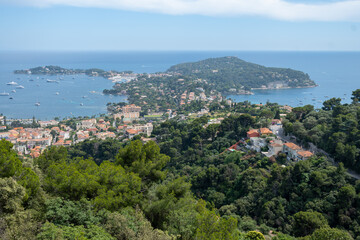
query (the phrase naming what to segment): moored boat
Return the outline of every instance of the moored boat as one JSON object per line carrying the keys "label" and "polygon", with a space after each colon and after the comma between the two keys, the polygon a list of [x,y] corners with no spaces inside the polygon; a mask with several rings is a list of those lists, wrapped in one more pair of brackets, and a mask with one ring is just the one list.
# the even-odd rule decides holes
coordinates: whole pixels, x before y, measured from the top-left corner
{"label": "moored boat", "polygon": [[13,81],[9,82],[8,81],[7,85],[17,85],[17,83]]}

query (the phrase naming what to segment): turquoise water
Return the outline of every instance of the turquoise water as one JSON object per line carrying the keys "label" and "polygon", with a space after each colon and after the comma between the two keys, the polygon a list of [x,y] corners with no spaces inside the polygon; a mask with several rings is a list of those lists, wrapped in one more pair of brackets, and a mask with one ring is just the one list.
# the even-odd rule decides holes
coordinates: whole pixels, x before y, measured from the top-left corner
{"label": "turquoise water", "polygon": [[[57,65],[67,68],[101,68],[107,70],[131,70],[139,73],[164,71],[172,65],[184,62],[201,60],[211,57],[236,56],[244,60],[272,67],[287,67],[306,72],[320,86],[316,88],[256,91],[253,96],[228,96],[236,101],[243,101],[247,100],[256,103],[275,102],[297,106],[304,104],[311,104],[321,108],[321,101],[328,99],[324,96],[344,98],[343,102],[350,102],[351,92],[360,87],[360,52],[354,52],[64,52],[0,52],[0,92],[10,92],[9,97],[0,96],[0,113],[12,118],[28,118],[35,117],[44,120],[58,117],[62,118],[72,116],[90,116],[106,112],[106,103],[123,101],[127,100],[122,96],[106,96],[101,94],[103,89],[112,87],[113,83],[107,79],[95,77],[88,77],[83,75],[69,76],[38,76],[17,75],[13,74],[13,70],[46,65]],[[18,89],[5,84],[10,81],[14,81],[24,86],[24,89]],[[60,83],[47,83],[46,79],[58,80]],[[35,102],[40,102],[40,106],[35,106]],[[16,93],[10,93],[15,88]],[[97,93],[89,93],[93,90]]]}

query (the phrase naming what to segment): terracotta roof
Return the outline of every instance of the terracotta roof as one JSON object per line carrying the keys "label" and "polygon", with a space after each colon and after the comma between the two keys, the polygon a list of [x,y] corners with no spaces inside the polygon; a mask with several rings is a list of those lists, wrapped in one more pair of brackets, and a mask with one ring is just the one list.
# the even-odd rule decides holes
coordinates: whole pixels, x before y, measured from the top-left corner
{"label": "terracotta roof", "polygon": [[298,154],[299,155],[305,158],[306,158],[310,157],[314,154],[308,151],[299,151]]}
{"label": "terracotta roof", "polygon": [[137,134],[138,132],[138,130],[132,129],[127,129],[126,132],[130,134]]}
{"label": "terracotta roof", "polygon": [[246,133],[249,134],[254,133],[258,133],[258,129],[251,129]]}
{"label": "terracotta roof", "polygon": [[301,148],[297,145],[293,143],[289,142],[287,143],[284,144],[284,145],[291,149],[296,150],[300,150]]}
{"label": "terracotta roof", "polygon": [[260,128],[260,133],[263,134],[272,134],[273,133],[270,129],[266,128]]}

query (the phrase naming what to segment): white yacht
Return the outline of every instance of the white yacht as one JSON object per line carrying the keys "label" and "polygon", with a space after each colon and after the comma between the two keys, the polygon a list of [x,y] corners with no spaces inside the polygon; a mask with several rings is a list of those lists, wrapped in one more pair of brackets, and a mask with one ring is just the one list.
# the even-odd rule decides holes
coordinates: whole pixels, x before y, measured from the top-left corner
{"label": "white yacht", "polygon": [[13,81],[9,82],[8,81],[7,85],[17,85],[17,83]]}
{"label": "white yacht", "polygon": [[5,92],[0,93],[0,96],[9,96],[9,93],[8,93],[4,91]]}
{"label": "white yacht", "polygon": [[40,106],[40,102],[36,102],[35,105],[36,106]]}
{"label": "white yacht", "polygon": [[19,89],[24,89],[24,86],[20,85],[15,88]]}
{"label": "white yacht", "polygon": [[58,83],[58,81],[56,80],[47,79],[47,82],[50,83]]}
{"label": "white yacht", "polygon": [[15,89],[10,92],[15,93],[16,93],[16,90]]}

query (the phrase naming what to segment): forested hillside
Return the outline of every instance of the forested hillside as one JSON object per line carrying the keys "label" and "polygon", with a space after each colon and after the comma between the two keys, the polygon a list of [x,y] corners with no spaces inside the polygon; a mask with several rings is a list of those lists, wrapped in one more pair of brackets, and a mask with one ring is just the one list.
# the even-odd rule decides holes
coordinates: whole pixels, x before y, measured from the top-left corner
{"label": "forested hillside", "polygon": [[360,98],[360,90],[355,90],[352,97],[353,101],[352,104],[341,104],[341,98],[331,98],[323,103],[323,108],[319,110],[314,110],[313,106],[307,106],[294,108],[292,113],[288,115],[287,119],[284,123],[284,127],[287,133],[295,135],[299,141],[301,141],[306,144],[312,143],[329,153],[338,162],[343,162],[345,166],[358,172],[360,172],[360,161],[359,157],[360,143],[360,106],[359,102]]}
{"label": "forested hillside", "polygon": [[[333,166],[324,156],[317,156],[301,162],[288,162],[282,153],[276,158],[269,158],[245,148],[233,152],[225,150],[245,136],[248,129],[265,126],[281,110],[277,104],[270,104],[260,107],[244,103],[233,106],[232,114],[228,114],[228,108],[221,108],[216,114],[225,114],[224,120],[219,124],[208,124],[209,116],[181,121],[169,120],[156,126],[153,133],[158,143],[151,141],[145,144],[138,140],[120,142],[116,140],[88,140],[69,147],[51,147],[34,160],[19,157],[12,149],[12,144],[4,140],[0,140],[0,239],[101,239],[197,239],[232,239],[236,240],[269,239],[279,240],[306,239],[359,239],[360,233],[360,182],[348,176],[343,165]],[[210,108],[218,109],[214,103]]]}
{"label": "forested hillside", "polygon": [[274,84],[280,84],[284,87],[308,87],[315,86],[315,82],[310,79],[309,75],[302,72],[290,69],[266,67],[256,64],[244,61],[235,57],[224,57],[220,58],[212,58],[192,63],[185,63],[176,65],[169,68],[167,72],[175,72],[180,73],[186,76],[192,76],[198,78],[206,79],[210,84],[214,84],[219,92],[229,92],[229,89],[233,88],[238,90],[243,88],[247,90],[254,88],[260,88],[264,86],[271,88],[275,88]]}

